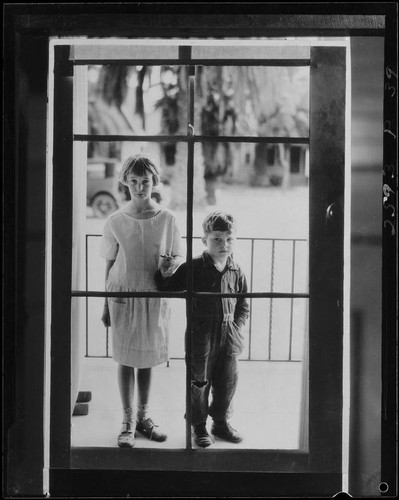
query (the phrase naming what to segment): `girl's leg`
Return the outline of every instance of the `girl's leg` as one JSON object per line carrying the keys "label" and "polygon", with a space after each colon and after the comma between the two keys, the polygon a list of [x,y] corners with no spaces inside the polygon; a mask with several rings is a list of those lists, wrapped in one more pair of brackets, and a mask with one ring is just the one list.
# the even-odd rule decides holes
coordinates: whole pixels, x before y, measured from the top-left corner
{"label": "girl's leg", "polygon": [[149,396],[151,384],[151,378],[152,372],[151,368],[147,368],[143,369],[137,369],[137,385],[138,391],[137,414],[137,418],[139,421],[147,418],[148,410],[148,406]]}
{"label": "girl's leg", "polygon": [[135,377],[134,368],[132,367],[122,365],[118,365],[118,382],[121,400],[123,409],[132,408],[133,404],[134,391]]}
{"label": "girl's leg", "polygon": [[118,437],[118,446],[123,447],[133,447],[135,444],[135,416],[133,407],[134,387],[135,381],[134,368],[122,365],[118,365],[118,382],[121,399],[123,410],[123,420],[121,432]]}
{"label": "girl's leg", "polygon": [[152,371],[150,367],[145,369],[138,369],[137,372],[138,398],[137,424],[136,429],[143,435],[149,439],[152,440],[161,442],[166,440],[167,436],[159,431],[156,424],[148,416],[148,405],[151,382]]}

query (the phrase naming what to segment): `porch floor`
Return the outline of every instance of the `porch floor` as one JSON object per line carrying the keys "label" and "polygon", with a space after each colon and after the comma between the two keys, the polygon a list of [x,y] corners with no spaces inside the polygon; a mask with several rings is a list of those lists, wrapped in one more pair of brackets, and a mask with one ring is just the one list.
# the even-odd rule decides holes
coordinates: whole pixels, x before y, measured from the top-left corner
{"label": "porch floor", "polygon": [[[211,448],[228,449],[298,449],[300,439],[302,368],[302,362],[272,362],[239,360],[239,380],[234,402],[233,412],[230,422],[245,438],[240,444],[233,444],[217,440]],[[71,417],[71,447],[117,447],[117,436],[120,430],[122,413],[117,382],[117,365],[112,359],[102,358],[85,358],[82,364],[80,390],[92,392],[88,415]],[[152,385],[150,399],[150,415],[163,431],[168,434],[168,439],[163,443],[155,443],[137,434],[135,448],[182,449],[186,447],[185,428],[185,364],[183,360],[172,359],[168,365],[162,365],[153,369]],[[211,419],[208,419],[208,431],[211,426]]]}

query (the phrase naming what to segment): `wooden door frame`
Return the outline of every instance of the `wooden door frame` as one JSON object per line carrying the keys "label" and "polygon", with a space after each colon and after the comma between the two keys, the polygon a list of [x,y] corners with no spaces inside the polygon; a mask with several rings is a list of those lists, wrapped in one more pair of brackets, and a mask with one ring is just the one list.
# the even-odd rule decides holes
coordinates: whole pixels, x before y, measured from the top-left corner
{"label": "wooden door frame", "polygon": [[[206,456],[194,450],[134,450],[142,469],[131,471],[137,474],[144,471],[155,473],[168,463],[168,471],[177,474],[211,471],[215,468],[221,472],[232,475],[241,470],[251,475],[262,470],[273,484],[282,472],[291,471],[289,483],[295,492],[304,478],[320,481],[323,477],[321,491],[336,491],[342,480],[342,368],[343,296],[343,218],[339,217],[326,226],[327,207],[334,202],[343,211],[343,192],[345,169],[345,145],[346,123],[345,119],[346,65],[347,46],[333,47],[309,44],[311,56],[310,60],[311,130],[310,147],[311,163],[316,165],[314,181],[310,183],[311,214],[310,219],[310,260],[318,264],[310,267],[310,295],[314,301],[309,328],[309,379],[310,383],[309,428],[309,450],[280,451],[276,450],[225,450],[207,451]],[[62,201],[62,211],[55,210],[53,215],[53,297],[57,298],[51,314],[58,322],[51,328],[56,334],[52,339],[52,416],[50,478],[55,478],[62,474],[71,474],[71,485],[76,483],[76,474],[87,474],[89,470],[80,467],[87,457],[93,456],[104,477],[108,476],[107,464],[112,469],[112,456],[120,450],[98,449],[94,455],[91,449],[73,449],[69,458],[70,434],[69,425],[65,427],[65,415],[70,416],[71,412],[69,394],[63,393],[70,384],[70,376],[65,376],[71,360],[64,352],[70,350],[70,303],[65,292],[71,280],[59,275],[59,263],[54,253],[63,249],[62,261],[71,262],[72,234],[62,223],[65,213],[72,211],[71,188],[65,189],[67,171],[72,175],[72,157],[64,153],[66,148],[72,149],[72,123],[63,119],[69,101],[72,108],[72,89],[68,90],[71,67],[67,56],[68,45],[57,45],[56,50],[56,82],[63,86],[63,93],[55,95],[54,122],[57,126],[54,137],[54,151],[61,147],[62,154],[55,157],[53,176],[61,178],[65,196],[60,200],[57,186],[53,196],[56,207]],[[328,321],[316,311],[330,309]],[[324,150],[329,150],[329,159],[322,158]],[[334,138],[324,131],[336,130]],[[335,85],[338,91],[337,98],[331,90]],[[320,293],[328,282],[328,293]],[[240,464],[253,463],[249,470]],[[57,95],[63,96],[58,104]],[[326,88],[330,88],[330,92],[321,92]],[[59,279],[64,282],[59,289]],[[112,470],[113,475],[121,471]],[[329,113],[334,107],[335,113]],[[313,92],[317,99],[312,98]]]}

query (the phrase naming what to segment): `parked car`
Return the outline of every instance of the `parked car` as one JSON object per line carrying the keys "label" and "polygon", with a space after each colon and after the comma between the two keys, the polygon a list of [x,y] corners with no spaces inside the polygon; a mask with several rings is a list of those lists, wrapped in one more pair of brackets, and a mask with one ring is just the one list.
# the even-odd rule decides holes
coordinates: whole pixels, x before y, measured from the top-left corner
{"label": "parked car", "polygon": [[119,162],[115,160],[107,158],[89,158],[87,168],[87,205],[92,208],[94,216],[102,218],[106,217],[111,213],[118,209],[120,204],[120,200],[118,200],[118,189],[117,170]]}
{"label": "parked car", "polygon": [[[118,178],[119,168],[119,162],[115,159],[89,159],[87,167],[87,205],[92,208],[94,217],[105,218],[120,207],[126,202],[130,200],[130,194],[128,188],[119,182]],[[157,203],[161,203],[163,198],[162,193],[162,183],[153,188],[152,197]]]}

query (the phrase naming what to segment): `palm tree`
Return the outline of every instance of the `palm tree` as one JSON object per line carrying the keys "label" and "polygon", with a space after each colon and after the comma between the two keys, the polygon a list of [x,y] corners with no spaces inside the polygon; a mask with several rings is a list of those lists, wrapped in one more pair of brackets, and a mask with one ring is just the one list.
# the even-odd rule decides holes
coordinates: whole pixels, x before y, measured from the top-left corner
{"label": "palm tree", "polygon": [[[113,135],[133,133],[133,129],[122,108],[127,92],[127,81],[131,68],[124,66],[104,66],[99,69],[97,83],[89,85],[88,124],[89,134],[108,134]],[[93,142],[89,143],[88,153],[90,158],[96,157],[97,158],[121,160],[121,142]]]}
{"label": "palm tree", "polygon": [[[258,136],[271,136],[294,137],[307,136],[309,127],[308,114],[309,107],[308,96],[307,73],[300,68],[276,67],[247,67],[247,81],[251,96],[252,110],[258,122]],[[278,143],[275,147],[277,154],[277,161],[283,170],[282,183],[283,189],[287,189],[289,182],[290,154],[290,145]],[[255,164],[265,165],[264,156],[264,145],[259,145],[258,151],[259,155],[255,160]]]}
{"label": "palm tree", "polygon": [[[161,134],[170,135],[185,135],[187,131],[188,121],[187,111],[188,91],[187,87],[188,83],[187,71],[185,66],[163,67],[163,73],[170,75],[163,83],[164,94],[156,106],[162,110],[161,129]],[[162,146],[165,164],[171,164],[167,171],[167,180],[171,186],[173,193],[170,206],[173,210],[187,207],[187,145],[181,142],[165,144]],[[196,146],[194,157],[194,206],[199,207],[203,206],[205,202],[204,179],[204,166],[201,151]],[[195,117],[194,124],[197,122],[199,106],[196,98],[194,111]]]}

